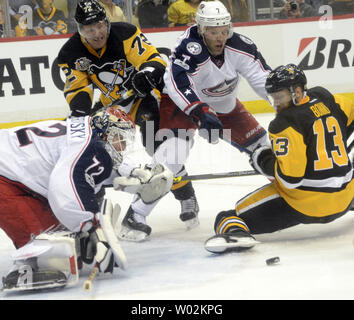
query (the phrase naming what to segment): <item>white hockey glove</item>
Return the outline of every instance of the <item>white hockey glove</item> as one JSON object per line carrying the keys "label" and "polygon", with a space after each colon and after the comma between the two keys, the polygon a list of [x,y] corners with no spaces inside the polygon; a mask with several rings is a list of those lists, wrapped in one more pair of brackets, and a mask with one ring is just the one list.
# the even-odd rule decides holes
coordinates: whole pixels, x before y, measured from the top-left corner
{"label": "white hockey glove", "polygon": [[143,202],[148,204],[153,202],[157,200],[163,196],[170,191],[173,181],[173,173],[165,166],[161,164],[158,164],[151,168],[146,166],[143,168],[138,168],[134,169],[129,177],[118,177],[114,179],[113,185],[115,190],[121,190],[130,193],[139,195],[143,201]]}
{"label": "white hockey glove", "polygon": [[256,171],[265,176],[269,179],[273,180],[274,178],[274,165],[275,157],[273,153],[271,148],[268,146],[260,146],[255,149],[251,155],[249,160],[251,165]]}

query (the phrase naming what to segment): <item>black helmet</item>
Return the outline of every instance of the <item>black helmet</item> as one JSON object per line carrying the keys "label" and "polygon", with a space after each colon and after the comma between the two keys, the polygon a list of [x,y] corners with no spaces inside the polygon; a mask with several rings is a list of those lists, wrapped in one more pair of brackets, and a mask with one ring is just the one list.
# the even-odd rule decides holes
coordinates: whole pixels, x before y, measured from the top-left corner
{"label": "black helmet", "polygon": [[77,23],[83,25],[87,25],[101,21],[106,19],[106,14],[105,10],[97,1],[93,0],[82,0],[78,3],[75,14],[75,19]]}
{"label": "black helmet", "polygon": [[294,64],[288,64],[284,66],[283,65],[278,67],[271,72],[267,77],[265,87],[268,94],[270,94],[281,90],[287,88],[291,91],[294,86],[301,85],[304,91],[308,90],[306,86],[307,84],[307,80],[305,75],[303,71],[299,67]]}

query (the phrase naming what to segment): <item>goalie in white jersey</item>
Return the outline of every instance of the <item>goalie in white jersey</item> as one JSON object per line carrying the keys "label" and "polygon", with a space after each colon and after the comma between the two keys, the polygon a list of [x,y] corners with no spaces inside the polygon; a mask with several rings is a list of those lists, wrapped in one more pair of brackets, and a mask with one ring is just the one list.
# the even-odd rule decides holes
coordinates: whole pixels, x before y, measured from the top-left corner
{"label": "goalie in white jersey", "polygon": [[[192,129],[198,129],[200,135],[212,143],[217,143],[219,138],[224,139],[243,152],[251,153],[256,146],[267,144],[268,140],[265,130],[245,108],[237,98],[238,87],[241,77],[245,78],[253,89],[261,98],[266,99],[265,82],[271,69],[267,64],[254,43],[246,37],[233,32],[230,14],[220,1],[200,2],[196,17],[196,25],[190,27],[181,35],[169,61],[164,77],[165,85],[168,95],[162,95],[160,106],[160,138],[169,137],[158,148],[154,155],[154,161],[164,163],[176,175],[181,176],[186,174],[184,164],[187,159],[193,143],[190,133]],[[186,222],[189,228],[198,225],[198,204],[191,182],[184,181],[173,186],[172,191],[177,199],[181,201],[182,209],[181,220]],[[143,222],[154,206],[145,204],[138,200],[132,204],[127,216]],[[150,234],[151,228],[146,225],[140,231]],[[179,133],[184,130],[189,132],[182,137]],[[129,223],[123,220],[123,224],[129,227]],[[122,237],[129,238],[128,232]]]}
{"label": "goalie in white jersey", "polygon": [[44,121],[25,126],[0,130],[0,196],[0,226],[12,241],[17,249],[13,255],[14,267],[3,280],[3,290],[16,290],[37,289],[63,286],[77,283],[80,261],[90,264],[94,263],[100,272],[113,272],[114,267],[125,268],[126,260],[114,233],[114,228],[119,210],[119,206],[114,209],[108,200],[104,200],[101,210],[96,194],[102,186],[114,184],[115,188],[138,194],[147,202],[155,200],[169,190],[172,184],[172,172],[160,165],[150,168],[137,166],[124,155],[132,149],[135,132],[135,125],[130,116],[123,111],[112,107],[98,112],[91,117],[71,117],[64,121]]}

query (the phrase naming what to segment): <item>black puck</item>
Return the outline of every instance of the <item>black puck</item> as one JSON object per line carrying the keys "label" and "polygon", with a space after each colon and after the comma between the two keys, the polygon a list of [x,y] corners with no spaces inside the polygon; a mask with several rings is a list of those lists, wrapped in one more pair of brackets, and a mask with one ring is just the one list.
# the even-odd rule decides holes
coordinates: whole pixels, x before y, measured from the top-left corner
{"label": "black puck", "polygon": [[278,257],[272,257],[274,258],[267,259],[266,262],[267,265],[272,265],[277,263],[280,262],[280,258]]}

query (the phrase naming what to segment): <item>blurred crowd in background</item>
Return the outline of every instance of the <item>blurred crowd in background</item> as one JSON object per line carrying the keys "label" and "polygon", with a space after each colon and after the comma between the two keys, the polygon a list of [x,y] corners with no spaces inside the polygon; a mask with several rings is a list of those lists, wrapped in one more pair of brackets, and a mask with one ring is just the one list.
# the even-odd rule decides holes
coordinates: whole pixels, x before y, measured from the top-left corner
{"label": "blurred crowd in background", "polygon": [[[63,34],[76,32],[77,28],[74,18],[75,10],[78,0],[0,0],[0,37],[19,37],[41,35]],[[107,15],[111,22],[127,21],[134,24],[142,29],[151,28],[172,28],[180,26],[186,26],[194,24],[194,19],[197,8],[201,0],[99,0],[100,4],[105,8]],[[233,23],[264,20],[285,19],[293,19],[326,15],[335,15],[354,14],[354,0],[220,0],[230,11]]]}

